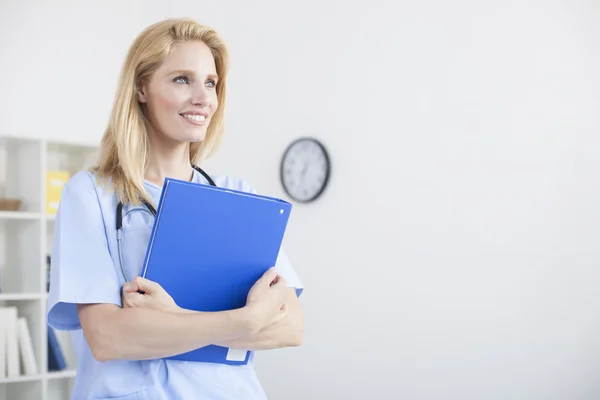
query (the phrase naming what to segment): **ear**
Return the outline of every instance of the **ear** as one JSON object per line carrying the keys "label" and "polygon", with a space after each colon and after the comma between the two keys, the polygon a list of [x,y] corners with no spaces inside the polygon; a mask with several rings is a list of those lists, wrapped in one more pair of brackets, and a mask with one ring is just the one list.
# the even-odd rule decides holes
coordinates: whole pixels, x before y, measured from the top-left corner
{"label": "ear", "polygon": [[139,87],[138,87],[136,92],[137,94],[137,98],[140,103],[146,103],[147,101],[146,88],[145,84],[144,84]]}

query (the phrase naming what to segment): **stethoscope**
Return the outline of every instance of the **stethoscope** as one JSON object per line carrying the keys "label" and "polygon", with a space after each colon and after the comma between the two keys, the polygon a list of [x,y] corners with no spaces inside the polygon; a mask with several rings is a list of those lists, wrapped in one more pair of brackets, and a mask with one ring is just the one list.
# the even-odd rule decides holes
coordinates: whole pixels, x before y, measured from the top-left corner
{"label": "stethoscope", "polygon": [[[122,224],[123,220],[122,213],[123,206],[122,202],[118,202],[116,209],[116,222],[117,242],[119,259],[121,270],[126,283],[128,279],[123,260],[122,253]],[[210,176],[198,166],[192,165],[193,168],[197,171],[208,181],[211,186],[217,186]],[[152,214],[155,218],[157,213],[156,209],[149,203],[143,199],[141,201]]]}

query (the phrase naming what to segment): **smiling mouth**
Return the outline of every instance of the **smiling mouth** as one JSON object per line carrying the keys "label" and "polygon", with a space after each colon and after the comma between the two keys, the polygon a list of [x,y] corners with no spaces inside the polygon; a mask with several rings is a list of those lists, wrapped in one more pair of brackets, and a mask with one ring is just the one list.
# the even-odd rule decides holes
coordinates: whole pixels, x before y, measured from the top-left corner
{"label": "smiling mouth", "polygon": [[190,121],[195,123],[200,124],[204,123],[206,121],[206,117],[204,115],[192,114],[179,114],[183,117]]}

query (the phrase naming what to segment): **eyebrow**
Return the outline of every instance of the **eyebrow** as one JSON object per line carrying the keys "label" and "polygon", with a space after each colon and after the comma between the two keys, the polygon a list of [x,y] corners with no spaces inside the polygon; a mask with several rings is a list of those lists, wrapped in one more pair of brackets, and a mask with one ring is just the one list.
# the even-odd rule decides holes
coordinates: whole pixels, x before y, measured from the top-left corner
{"label": "eyebrow", "polygon": [[[194,72],[190,70],[183,69],[179,69],[171,72],[169,75],[189,75],[196,76],[195,72]],[[207,77],[215,80],[219,80],[217,79],[219,78],[217,74],[211,74],[213,73],[209,74],[208,73]]]}

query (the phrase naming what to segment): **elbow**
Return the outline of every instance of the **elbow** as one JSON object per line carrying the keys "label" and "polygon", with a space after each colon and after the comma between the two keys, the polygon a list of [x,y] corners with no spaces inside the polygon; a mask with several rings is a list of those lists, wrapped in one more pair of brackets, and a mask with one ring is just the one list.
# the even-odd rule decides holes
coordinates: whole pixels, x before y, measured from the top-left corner
{"label": "elbow", "polygon": [[121,335],[119,327],[122,325],[115,316],[115,311],[119,309],[111,305],[100,304],[94,305],[78,305],[79,315],[82,329],[86,340],[93,356],[98,362],[104,362],[114,360],[120,358],[120,349],[123,345],[121,341],[116,339]]}
{"label": "elbow", "polygon": [[290,337],[290,341],[289,346],[292,347],[298,347],[302,345],[304,341],[304,316],[301,311],[298,316],[295,320],[293,326],[293,333]]}
{"label": "elbow", "polygon": [[89,347],[90,347],[92,354],[96,361],[100,362],[104,362],[111,361],[117,359],[117,353],[113,346],[110,345],[108,340],[104,338],[96,336],[93,340],[88,340]]}
{"label": "elbow", "polygon": [[304,329],[303,324],[300,324],[294,329],[293,334],[289,335],[288,339],[288,347],[298,347],[302,345],[304,341]]}
{"label": "elbow", "polygon": [[301,335],[297,335],[288,342],[288,347],[298,347],[302,345],[303,343],[303,336]]}
{"label": "elbow", "polygon": [[114,358],[110,356],[108,352],[103,349],[101,349],[96,346],[92,347],[91,346],[92,353],[95,360],[101,363],[113,360]]}
{"label": "elbow", "polygon": [[304,333],[302,329],[296,336],[295,334],[295,338],[292,342],[292,347],[297,347],[301,346],[304,342]]}
{"label": "elbow", "polygon": [[106,346],[97,345],[97,344],[90,347],[94,358],[97,361],[102,363],[114,360],[117,358],[114,354],[115,354],[111,349]]}
{"label": "elbow", "polygon": [[94,327],[92,332],[84,332],[90,349],[95,360],[99,362],[105,362],[114,360],[119,358],[118,355],[119,353],[116,344],[120,341],[114,340],[113,335],[110,330],[110,326],[103,326],[99,324],[99,326]]}
{"label": "elbow", "polygon": [[304,313],[295,293],[294,289],[288,289],[290,290],[287,315],[285,319],[285,336],[283,336],[283,340],[282,347],[300,347],[304,342]]}

